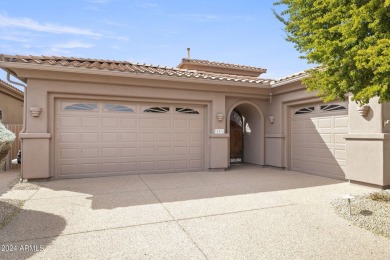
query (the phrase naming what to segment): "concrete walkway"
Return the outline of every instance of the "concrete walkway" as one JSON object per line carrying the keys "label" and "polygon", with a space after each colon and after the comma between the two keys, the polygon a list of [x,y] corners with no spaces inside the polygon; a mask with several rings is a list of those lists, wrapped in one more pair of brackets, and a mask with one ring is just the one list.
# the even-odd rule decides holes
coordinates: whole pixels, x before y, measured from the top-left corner
{"label": "concrete walkway", "polygon": [[0,197],[26,199],[23,209],[0,233],[0,246],[14,247],[14,252],[0,251],[1,259],[92,259],[318,259],[387,259],[390,254],[390,240],[354,226],[336,215],[330,205],[331,201],[345,194],[360,194],[370,192],[374,189],[320,177],[275,169],[250,166],[234,167],[226,172],[208,172],[122,176],[105,178],[62,180],[40,183],[40,190],[12,191],[3,192]]}

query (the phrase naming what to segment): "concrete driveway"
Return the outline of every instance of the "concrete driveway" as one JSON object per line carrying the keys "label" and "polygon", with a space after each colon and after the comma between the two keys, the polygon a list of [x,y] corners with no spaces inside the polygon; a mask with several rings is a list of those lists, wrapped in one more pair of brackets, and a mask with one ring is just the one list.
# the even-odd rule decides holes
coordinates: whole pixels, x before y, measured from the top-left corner
{"label": "concrete driveway", "polygon": [[[103,178],[62,180],[39,183],[40,190],[11,190],[3,193],[0,197],[26,200],[23,209],[0,233],[0,258],[5,259],[66,259],[281,259],[386,259],[390,254],[390,241],[353,225],[337,216],[330,205],[331,201],[345,194],[356,194],[368,193],[374,189],[301,173],[251,166],[239,166],[224,172],[206,172],[123,176]],[[12,253],[6,249],[15,248]]]}

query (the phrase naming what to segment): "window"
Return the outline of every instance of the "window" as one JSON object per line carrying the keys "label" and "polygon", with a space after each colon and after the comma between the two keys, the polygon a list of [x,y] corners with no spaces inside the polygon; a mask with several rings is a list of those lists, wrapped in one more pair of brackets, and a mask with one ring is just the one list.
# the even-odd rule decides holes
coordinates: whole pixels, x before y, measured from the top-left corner
{"label": "window", "polygon": [[336,105],[332,104],[334,105],[323,105],[319,108],[321,108],[321,111],[334,111],[347,110],[347,108],[341,105]]}
{"label": "window", "polygon": [[123,105],[108,104],[104,104],[104,109],[105,111],[122,112],[134,112],[134,110],[130,107]]}
{"label": "window", "polygon": [[65,107],[64,110],[74,110],[91,111],[97,111],[97,104],[78,103],[77,103]]}
{"label": "window", "polygon": [[199,114],[199,112],[193,109],[189,108],[176,108],[176,112],[188,114]]}
{"label": "window", "polygon": [[300,109],[294,113],[296,114],[294,115],[306,114],[314,112],[314,107],[308,107]]}
{"label": "window", "polygon": [[170,108],[168,107],[151,107],[146,109],[142,112],[153,113],[165,113],[169,112]]}

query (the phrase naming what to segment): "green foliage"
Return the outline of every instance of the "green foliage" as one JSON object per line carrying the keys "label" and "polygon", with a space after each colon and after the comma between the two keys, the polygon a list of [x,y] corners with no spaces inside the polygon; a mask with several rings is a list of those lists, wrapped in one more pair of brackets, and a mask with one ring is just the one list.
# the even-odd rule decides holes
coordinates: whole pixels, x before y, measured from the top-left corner
{"label": "green foliage", "polygon": [[6,129],[4,125],[0,123],[0,171],[3,169],[3,165],[5,161],[5,159],[10,149],[12,144],[15,139],[16,138],[14,133],[13,133],[7,129]]}
{"label": "green foliage", "polygon": [[344,99],[346,93],[350,93],[354,95],[353,99],[361,104],[367,103],[371,97],[379,96],[379,102],[390,101],[390,0],[281,0],[273,5],[287,7],[281,13],[274,12],[277,18],[284,23],[287,34],[287,40],[294,43],[296,48],[309,63],[322,65],[318,68],[309,70],[309,76],[302,81],[310,91],[318,90],[318,94],[326,101],[337,99]]}

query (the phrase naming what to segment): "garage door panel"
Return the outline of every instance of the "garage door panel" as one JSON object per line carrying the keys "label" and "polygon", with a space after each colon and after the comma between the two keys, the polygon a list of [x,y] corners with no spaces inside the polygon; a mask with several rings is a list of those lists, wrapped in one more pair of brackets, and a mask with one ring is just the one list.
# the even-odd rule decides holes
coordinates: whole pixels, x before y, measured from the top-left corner
{"label": "garage door panel", "polygon": [[122,163],[115,163],[109,162],[111,163],[102,163],[102,172],[105,173],[118,173],[120,172],[121,164]]}
{"label": "garage door panel", "polygon": [[172,162],[169,160],[162,160],[157,162],[157,166],[158,170],[168,170],[172,168]]}
{"label": "garage door panel", "polygon": [[79,149],[77,148],[64,148],[59,150],[60,154],[60,158],[63,159],[75,159],[79,158]]}
{"label": "garage door panel", "polygon": [[194,160],[190,160],[189,163],[189,168],[192,169],[197,169],[202,167],[203,165],[203,164],[202,160],[196,159]]}
{"label": "garage door panel", "polygon": [[57,124],[61,127],[78,127],[80,124],[80,118],[76,116],[59,116]]}
{"label": "garage door panel", "polygon": [[[301,108],[293,109],[292,113],[291,130],[291,169],[313,174],[330,176],[331,177],[345,177],[345,150],[346,148],[344,136],[348,133],[348,119],[347,110],[328,111],[322,110],[323,105],[311,105],[309,109]],[[300,114],[295,114],[296,111],[300,111]],[[301,153],[303,148],[304,154]]]}
{"label": "garage door panel", "polygon": [[81,133],[81,142],[84,143],[98,143],[100,139],[99,137],[100,137],[98,132],[84,132],[86,133]]}
{"label": "garage door panel", "polygon": [[336,117],[334,120],[334,124],[335,128],[348,128],[349,124],[348,118],[346,117]]}
{"label": "garage door panel", "polygon": [[120,123],[120,118],[110,117],[103,117],[101,120],[102,127],[105,128],[114,128],[112,127],[119,128],[121,126]]}
{"label": "garage door panel", "polygon": [[140,147],[139,150],[139,154],[141,157],[145,157],[154,156],[155,154],[155,148],[153,147]]}
{"label": "garage door panel", "polygon": [[101,153],[103,158],[118,157],[120,156],[120,148],[114,147],[104,147],[101,149]]}
{"label": "garage door panel", "polygon": [[332,118],[319,118],[318,121],[318,129],[327,128],[331,128],[332,126]]}
{"label": "garage door panel", "polygon": [[320,138],[320,141],[324,141],[322,142],[330,144],[332,143],[332,138],[333,134],[331,133],[321,133],[319,134]]}
{"label": "garage door panel", "polygon": [[319,142],[318,141],[319,135],[318,137],[318,132],[316,133],[311,133],[305,134],[304,139],[305,137],[305,142],[314,144],[315,143]]}
{"label": "garage door panel", "polygon": [[122,147],[121,150],[121,156],[124,157],[137,157],[138,155],[138,147]]}
{"label": "garage door panel", "polygon": [[151,128],[155,128],[155,120],[151,118],[144,118],[139,120],[140,128],[151,129]]}
{"label": "garage door panel", "polygon": [[157,147],[157,154],[159,157],[164,156],[172,156],[172,148],[169,146],[165,147]]}
{"label": "garage door panel", "polygon": [[138,162],[134,161],[135,162],[130,162],[122,163],[121,166],[121,171],[122,173],[126,173],[137,172],[138,170]]}
{"label": "garage door panel", "polygon": [[345,160],[346,158],[346,151],[345,149],[341,150],[339,149],[335,149],[335,158],[337,159],[341,159]]}
{"label": "garage door panel", "polygon": [[140,138],[139,139],[140,142],[154,142],[155,140],[155,133],[153,132],[143,132],[139,134]]}
{"label": "garage door panel", "polygon": [[[204,170],[204,127],[203,108],[199,107],[193,108],[182,105],[178,106],[130,104],[123,102],[118,105],[112,105],[108,106],[106,102],[77,101],[77,102],[66,101],[67,106],[71,106],[73,110],[64,110],[64,101],[59,100],[57,104],[56,119],[56,177],[67,176],[86,176],[90,177],[111,174],[131,174],[157,172],[186,171]],[[144,107],[149,111],[144,113]]]}
{"label": "garage door panel", "polygon": [[187,156],[188,154],[188,147],[184,146],[186,147],[174,147],[173,150],[174,156]]}
{"label": "garage door panel", "polygon": [[157,141],[160,142],[170,142],[168,143],[172,142],[172,134],[170,133],[163,133],[159,132],[161,133],[157,133]]}
{"label": "garage door panel", "polygon": [[80,170],[81,174],[98,173],[100,172],[100,167],[99,163],[82,163],[80,166]]}
{"label": "garage door panel", "polygon": [[172,120],[170,119],[158,119],[157,122],[157,128],[161,128],[164,129],[168,128],[168,129],[172,128]]}
{"label": "garage door panel", "polygon": [[197,129],[203,128],[203,121],[200,119],[193,119],[195,120],[190,120],[190,128],[192,129],[194,129],[199,128]]}
{"label": "garage door panel", "polygon": [[184,170],[188,168],[188,160],[186,159],[182,159],[184,160],[174,160],[173,165],[173,169],[178,170]]}
{"label": "garage door panel", "polygon": [[174,142],[187,142],[188,139],[187,138],[188,134],[187,133],[179,132],[175,132],[174,135]]}
{"label": "garage door panel", "polygon": [[202,147],[190,147],[189,150],[189,155],[192,156],[201,156],[202,154]]}
{"label": "garage door panel", "polygon": [[320,160],[331,159],[331,161],[334,157],[335,159],[335,156],[332,150],[333,149],[327,149],[329,148],[321,149],[322,148],[318,149],[318,157]]}
{"label": "garage door panel", "polygon": [[82,117],[81,120],[81,126],[84,127],[98,127],[102,126],[100,124],[101,119],[98,117]]}
{"label": "garage door panel", "polygon": [[188,127],[188,120],[182,119],[175,119],[174,122],[174,128],[175,130],[180,129],[187,129]]}
{"label": "garage door panel", "polygon": [[101,135],[101,140],[103,143],[120,142],[121,142],[120,133],[114,132],[102,132]]}
{"label": "garage door panel", "polygon": [[345,140],[344,136],[347,134],[344,133],[342,134],[334,134],[334,139],[336,144],[345,144]]}
{"label": "garage door panel", "polygon": [[137,120],[138,119],[125,118],[121,118],[121,127],[124,128],[134,128],[138,127]]}
{"label": "garage door panel", "polygon": [[65,164],[60,165],[60,170],[61,174],[65,176],[72,175],[78,175],[79,173],[79,169],[78,164],[67,164],[63,163]]}
{"label": "garage door panel", "polygon": [[100,157],[100,149],[98,148],[82,148],[81,151],[81,158],[84,159],[95,159]]}
{"label": "garage door panel", "polygon": [[310,119],[306,119],[305,118],[304,123],[305,130],[316,129],[317,125],[317,120],[312,118],[308,118]]}
{"label": "garage door panel", "polygon": [[138,133],[132,132],[125,132],[121,133],[121,141],[122,143],[127,142],[137,142],[138,139],[137,134]]}
{"label": "garage door panel", "polygon": [[155,164],[157,163],[154,161],[142,161],[140,162],[139,163],[139,170],[142,171],[149,171],[156,170]]}

